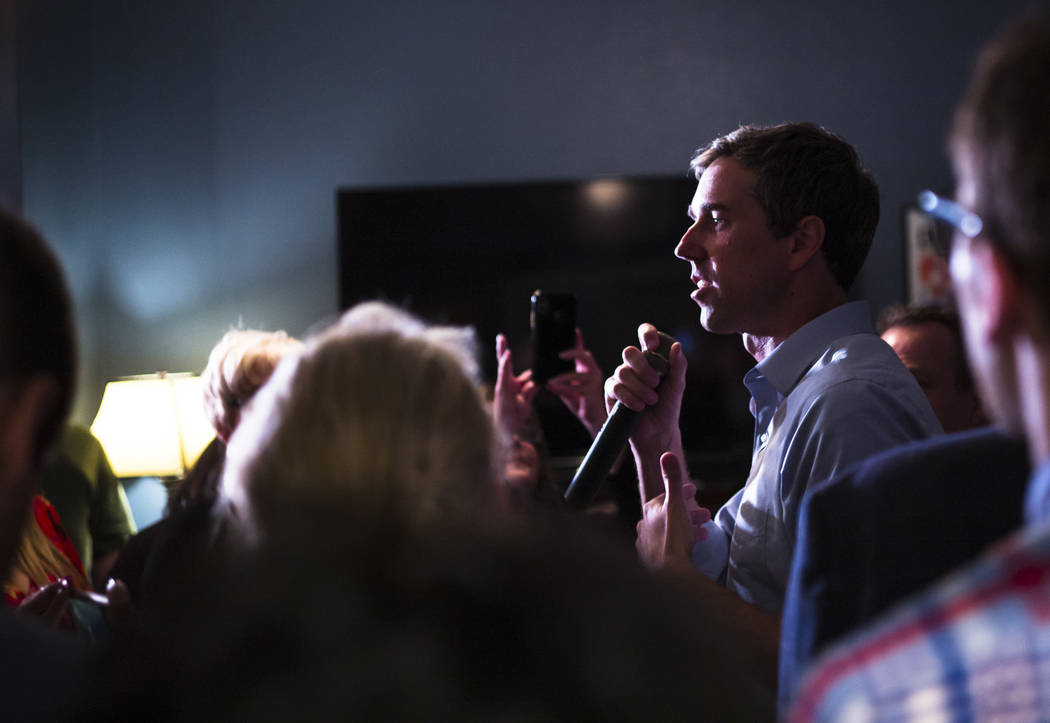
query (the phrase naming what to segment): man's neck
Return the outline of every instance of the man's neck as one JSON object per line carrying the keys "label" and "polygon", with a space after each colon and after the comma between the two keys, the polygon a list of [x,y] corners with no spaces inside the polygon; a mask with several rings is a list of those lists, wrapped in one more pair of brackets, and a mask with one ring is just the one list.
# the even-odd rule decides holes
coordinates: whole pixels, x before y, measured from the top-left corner
{"label": "man's neck", "polygon": [[746,350],[759,364],[771,354],[776,348],[805,324],[846,302],[845,292],[839,292],[814,299],[812,303],[795,305],[781,322],[776,330],[764,333],[742,333],[742,339]]}
{"label": "man's neck", "polygon": [[777,340],[774,336],[764,336],[747,334],[745,333],[742,338],[746,351],[759,363],[771,354],[784,339]]}

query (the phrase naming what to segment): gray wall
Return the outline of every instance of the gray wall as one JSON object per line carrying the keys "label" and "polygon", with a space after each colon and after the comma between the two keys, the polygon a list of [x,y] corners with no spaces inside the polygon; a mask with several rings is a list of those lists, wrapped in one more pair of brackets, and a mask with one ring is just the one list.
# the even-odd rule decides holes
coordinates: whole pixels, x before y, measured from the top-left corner
{"label": "gray wall", "polygon": [[[147,0],[25,0],[18,4],[18,77],[24,210],[60,250],[78,302],[85,359],[77,417],[91,421],[105,378],[160,369],[200,371],[212,342],[232,323],[300,332],[337,308],[334,193],[338,186],[497,179],[588,177],[612,174],[683,173],[693,148],[742,122],[817,120],[857,145],[883,187],[884,219],[858,289],[878,306],[901,298],[899,208],[921,188],[951,183],[942,141],[976,48],[1023,3],[886,0],[875,3],[754,1],[739,3],[664,0],[585,2],[542,0],[353,3],[330,0],[186,0],[176,3]],[[410,263],[412,239],[405,239],[405,260]]]}
{"label": "gray wall", "polygon": [[0,207],[19,209],[21,201],[21,182],[20,149],[18,126],[17,72],[16,59],[16,11],[15,0],[0,0]]}

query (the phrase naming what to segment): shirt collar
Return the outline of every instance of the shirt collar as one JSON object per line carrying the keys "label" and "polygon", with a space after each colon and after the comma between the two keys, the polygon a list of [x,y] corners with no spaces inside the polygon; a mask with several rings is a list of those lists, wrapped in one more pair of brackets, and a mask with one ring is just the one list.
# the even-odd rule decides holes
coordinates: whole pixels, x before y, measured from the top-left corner
{"label": "shirt collar", "polygon": [[840,305],[808,322],[793,333],[760,363],[754,368],[772,384],[781,395],[787,395],[813,363],[824,353],[834,340],[846,336],[863,333],[874,333],[867,301],[857,301]]}
{"label": "shirt collar", "polygon": [[1045,463],[1033,473],[1026,489],[1025,500],[1025,523],[1030,526],[1050,520],[1050,463]]}

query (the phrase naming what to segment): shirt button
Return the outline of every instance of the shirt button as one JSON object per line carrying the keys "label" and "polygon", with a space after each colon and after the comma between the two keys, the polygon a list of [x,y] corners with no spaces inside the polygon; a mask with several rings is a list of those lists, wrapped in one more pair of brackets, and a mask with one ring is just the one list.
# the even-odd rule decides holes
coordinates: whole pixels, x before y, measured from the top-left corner
{"label": "shirt button", "polygon": [[759,440],[761,444],[765,444],[768,441],[769,435],[767,431],[760,436]]}

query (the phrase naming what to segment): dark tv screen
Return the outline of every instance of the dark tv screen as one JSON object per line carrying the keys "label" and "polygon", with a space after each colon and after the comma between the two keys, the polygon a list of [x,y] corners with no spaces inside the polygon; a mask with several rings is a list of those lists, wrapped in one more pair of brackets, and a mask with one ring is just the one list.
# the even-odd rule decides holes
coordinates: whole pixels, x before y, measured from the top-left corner
{"label": "dark tv screen", "polygon": [[[490,384],[495,378],[494,338],[499,331],[507,335],[518,370],[528,368],[530,295],[536,288],[569,291],[576,295],[578,326],[606,376],[615,368],[625,345],[637,343],[637,326],[644,321],[653,323],[682,341],[690,365],[682,413],[683,438],[695,476],[705,476],[695,465],[729,464],[746,472],[753,423],[741,377],[754,361],[744,352],[739,338],[711,335],[700,327],[698,310],[690,298],[689,265],[673,256],[673,249],[689,222],[686,213],[696,182],[684,176],[466,185],[339,189],[337,193],[341,306],[346,308],[361,300],[380,298],[393,302],[432,322],[474,326],[479,336],[482,370]],[[571,457],[585,453],[590,440],[555,399],[544,398],[538,404],[553,454]]]}

